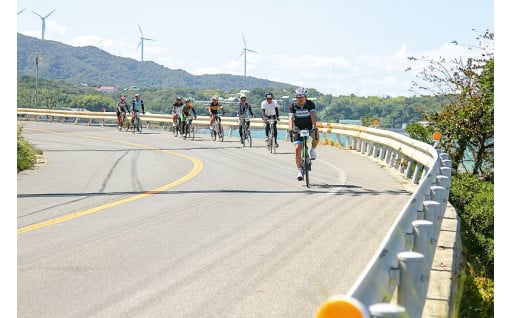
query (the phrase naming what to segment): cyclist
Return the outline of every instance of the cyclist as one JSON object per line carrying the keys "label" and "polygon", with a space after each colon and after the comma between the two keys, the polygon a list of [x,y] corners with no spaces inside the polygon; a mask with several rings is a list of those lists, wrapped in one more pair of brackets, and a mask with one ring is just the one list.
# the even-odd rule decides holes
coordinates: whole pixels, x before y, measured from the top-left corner
{"label": "cyclist", "polygon": [[277,140],[277,121],[279,121],[279,112],[278,110],[279,106],[277,101],[273,100],[273,92],[268,92],[265,97],[267,98],[261,103],[262,114],[262,118],[265,123],[265,133],[266,137],[265,141],[269,141],[269,136],[270,128],[269,124],[268,119],[275,119],[274,124],[274,128],[275,136],[274,136],[276,147],[279,147]]}
{"label": "cyclist", "polygon": [[209,105],[208,110],[210,117],[210,130],[213,130],[213,124],[215,119],[215,115],[219,113],[217,112],[220,110],[222,110],[222,115],[224,115],[225,114],[224,109],[224,107],[218,103],[218,101],[219,97],[216,95],[214,95],[210,104]]}
{"label": "cyclist", "polygon": [[295,101],[290,104],[289,111],[289,120],[290,138],[295,145],[295,160],[298,171],[297,177],[298,181],[303,181],[303,172],[301,166],[301,157],[302,141],[298,131],[304,129],[315,130],[312,135],[312,145],[310,149],[310,160],[316,160],[316,148],[319,142],[319,135],[316,129],[316,110],[314,102],[307,99],[307,89],[300,87],[295,90],[296,101]]}
{"label": "cyclist", "polygon": [[125,97],[124,95],[120,97],[120,101],[117,103],[116,110],[117,120],[118,128],[121,129],[123,124],[124,124],[124,118],[126,117],[126,113],[128,113],[128,106],[126,102],[126,95]]}
{"label": "cyclist", "polygon": [[[139,113],[142,111],[143,114],[145,114],[144,103],[140,96],[140,94],[136,93],[132,101],[132,105],[131,109],[132,117],[131,122],[133,126],[134,122],[134,117],[139,116],[138,112]],[[135,127],[137,128],[137,131],[139,131],[139,127]]]}
{"label": "cyclist", "polygon": [[[242,126],[244,122],[248,111],[252,118],[253,116],[254,118],[254,114],[251,106],[247,101],[246,95],[242,94],[240,96],[240,101],[237,106],[237,115],[239,118],[240,125],[239,132],[240,136],[240,140],[242,144],[244,143],[242,135]],[[250,124],[250,120],[248,120],[247,123],[247,128],[249,128]]]}
{"label": "cyclist", "polygon": [[172,117],[174,122],[176,122],[179,128],[180,133],[183,134],[184,130],[184,121],[181,120],[181,115],[183,106],[183,102],[181,96],[177,96],[175,101],[172,105],[171,110]]}
{"label": "cyclist", "polygon": [[[197,118],[195,109],[194,108],[191,102],[191,98],[186,98],[185,101],[185,106],[182,107],[181,114],[181,121],[185,127],[186,119],[187,117],[192,115],[193,113],[193,119],[195,119]],[[184,128],[183,131],[184,133]]]}

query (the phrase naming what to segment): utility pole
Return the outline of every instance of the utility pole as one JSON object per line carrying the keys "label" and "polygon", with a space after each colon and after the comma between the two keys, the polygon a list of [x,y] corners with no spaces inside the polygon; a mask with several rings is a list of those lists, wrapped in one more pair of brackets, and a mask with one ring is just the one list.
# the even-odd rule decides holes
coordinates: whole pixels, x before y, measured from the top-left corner
{"label": "utility pole", "polygon": [[35,108],[38,108],[38,72],[39,58],[37,54],[36,56],[35,62],[36,66],[36,84],[35,101]]}

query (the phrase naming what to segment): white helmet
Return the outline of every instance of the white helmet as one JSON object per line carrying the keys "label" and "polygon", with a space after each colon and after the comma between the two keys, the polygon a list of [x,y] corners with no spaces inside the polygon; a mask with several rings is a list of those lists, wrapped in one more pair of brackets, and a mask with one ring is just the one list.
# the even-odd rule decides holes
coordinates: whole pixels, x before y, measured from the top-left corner
{"label": "white helmet", "polygon": [[300,87],[295,90],[295,96],[297,97],[301,97],[306,96],[308,92],[306,88],[302,87]]}
{"label": "white helmet", "polygon": [[241,94],[240,97],[240,99],[245,98],[246,98],[246,95],[245,94]]}

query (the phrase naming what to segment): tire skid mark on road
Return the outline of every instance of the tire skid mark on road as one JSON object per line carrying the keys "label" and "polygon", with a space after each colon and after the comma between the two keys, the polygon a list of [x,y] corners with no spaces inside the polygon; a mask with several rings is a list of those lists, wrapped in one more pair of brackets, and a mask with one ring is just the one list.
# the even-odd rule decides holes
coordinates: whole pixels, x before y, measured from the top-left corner
{"label": "tire skid mark on road", "polygon": [[26,128],[27,129],[49,133],[75,136],[85,138],[114,142],[161,152],[168,154],[172,156],[177,156],[192,161],[193,167],[189,173],[182,177],[172,182],[152,190],[146,191],[142,193],[101,205],[96,207],[74,212],[55,218],[42,222],[20,228],[17,230],[17,234],[21,234],[27,232],[63,222],[83,216],[98,212],[108,208],[134,201],[142,198],[162,192],[182,184],[188,181],[197,175],[203,168],[203,163],[198,159],[194,157],[180,153],[145,145],[102,137],[91,136],[72,133],[63,133],[47,130]]}

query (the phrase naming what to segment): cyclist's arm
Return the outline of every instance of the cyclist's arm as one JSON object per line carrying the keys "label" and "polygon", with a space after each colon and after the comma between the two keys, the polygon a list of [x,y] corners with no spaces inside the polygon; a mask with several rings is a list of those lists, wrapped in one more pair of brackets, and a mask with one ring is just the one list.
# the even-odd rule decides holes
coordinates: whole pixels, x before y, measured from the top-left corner
{"label": "cyclist's arm", "polygon": [[279,107],[277,106],[277,102],[276,105],[276,109],[275,107],[276,115],[276,120],[279,120],[279,109],[278,111]]}
{"label": "cyclist's arm", "polygon": [[310,114],[312,125],[313,129],[317,128],[316,127],[316,111],[311,111]]}

